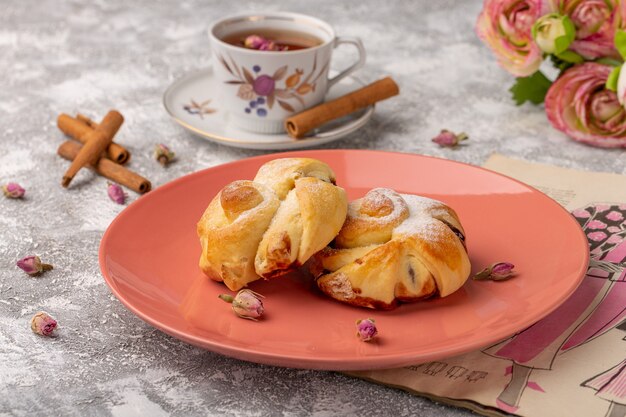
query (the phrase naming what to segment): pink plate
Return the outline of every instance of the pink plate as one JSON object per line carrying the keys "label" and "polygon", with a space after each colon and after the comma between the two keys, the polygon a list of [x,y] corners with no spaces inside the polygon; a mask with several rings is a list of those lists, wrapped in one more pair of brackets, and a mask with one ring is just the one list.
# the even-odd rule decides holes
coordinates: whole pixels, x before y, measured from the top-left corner
{"label": "pink plate", "polygon": [[[588,260],[587,240],[573,217],[555,202],[540,192],[511,178],[471,165],[419,155],[355,150],[323,150],[265,155],[210,168],[184,177],[158,188],[130,205],[112,222],[101,242],[99,258],[101,270],[108,285],[123,304],[143,320],[168,334],[187,342],[238,359],[287,367],[342,370],[357,370],[398,367],[438,359],[483,347],[507,337],[537,321],[558,307],[576,288],[585,274]],[[461,289],[447,298],[402,305],[394,311],[384,312],[351,307],[327,298],[300,272],[273,281],[252,283],[252,289],[265,295],[266,314],[262,321],[254,322],[236,317],[227,304],[217,298],[218,294],[229,292],[224,285],[206,279],[198,268],[200,247],[196,234],[196,223],[212,198],[226,184],[237,179],[251,179],[262,164],[276,157],[316,157],[329,164],[336,172],[338,184],[346,189],[350,199],[359,198],[373,187],[389,187],[403,193],[415,193],[444,201],[457,211],[465,228],[473,273],[492,262],[507,261],[515,264],[520,275],[506,282],[481,282],[469,280]],[[355,320],[368,317],[376,319],[380,335],[374,343],[362,343],[355,335]]]}

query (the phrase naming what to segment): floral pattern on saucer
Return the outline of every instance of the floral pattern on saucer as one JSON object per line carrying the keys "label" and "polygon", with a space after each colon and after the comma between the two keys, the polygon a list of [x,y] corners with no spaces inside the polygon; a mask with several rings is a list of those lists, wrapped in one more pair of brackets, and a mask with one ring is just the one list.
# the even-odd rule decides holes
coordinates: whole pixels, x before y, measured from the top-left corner
{"label": "floral pattern on saucer", "polygon": [[[315,90],[317,81],[321,75],[325,73],[327,64],[317,72],[317,56],[315,56],[311,72],[305,76],[303,69],[296,68],[288,76],[289,70],[287,65],[280,67],[271,75],[264,73],[262,68],[258,65],[254,65],[251,69],[240,67],[229,56],[230,64],[223,56],[218,56],[218,60],[235,79],[226,81],[227,84],[239,85],[237,96],[248,103],[244,110],[247,114],[254,113],[261,118],[267,116],[276,103],[287,112],[295,112],[294,101],[299,103],[303,109],[305,105],[301,97]],[[283,82],[284,86],[278,89],[279,82]]]}
{"label": "floral pattern on saucer", "polygon": [[190,104],[183,105],[183,109],[192,115],[199,115],[202,120],[205,115],[211,114],[216,112],[218,110],[207,107],[211,101],[211,99],[205,101],[201,103],[197,103],[194,99],[190,99]]}

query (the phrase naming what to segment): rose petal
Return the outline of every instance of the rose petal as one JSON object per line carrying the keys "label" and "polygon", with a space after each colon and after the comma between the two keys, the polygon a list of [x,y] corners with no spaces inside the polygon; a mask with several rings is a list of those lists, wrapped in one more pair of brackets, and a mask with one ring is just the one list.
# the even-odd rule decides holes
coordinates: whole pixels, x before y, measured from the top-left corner
{"label": "rose petal", "polygon": [[592,229],[590,230],[599,229],[605,229],[607,226],[607,224],[598,220],[591,220],[586,226],[587,229]]}
{"label": "rose petal", "polygon": [[607,238],[607,237],[606,233],[598,231],[596,232],[592,232],[587,234],[588,239],[593,241],[598,242],[602,241]]}
{"label": "rose petal", "polygon": [[577,209],[572,212],[573,215],[578,218],[588,218],[591,216],[589,212],[585,210],[581,209]]}
{"label": "rose petal", "polygon": [[618,211],[612,211],[606,215],[606,217],[608,220],[615,221],[619,221],[623,219],[624,217],[622,213]]}

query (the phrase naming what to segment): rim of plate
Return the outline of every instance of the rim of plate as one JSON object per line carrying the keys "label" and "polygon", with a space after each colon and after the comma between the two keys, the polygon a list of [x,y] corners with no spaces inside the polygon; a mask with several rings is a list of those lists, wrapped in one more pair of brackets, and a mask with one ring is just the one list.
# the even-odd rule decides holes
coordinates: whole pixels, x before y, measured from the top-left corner
{"label": "rim of plate", "polygon": [[[276,146],[299,143],[310,145],[316,142],[332,138],[344,136],[357,130],[368,122],[375,109],[375,104],[368,106],[360,117],[339,127],[326,132],[319,133],[312,136],[301,139],[293,139],[293,142],[280,141],[266,142],[250,141],[227,137],[211,133],[197,128],[182,120],[174,114],[174,110],[167,104],[169,96],[184,82],[192,78],[208,72],[213,72],[213,68],[209,67],[185,74],[173,82],[165,91],[162,98],[162,104],[168,114],[176,123],[200,136],[228,143],[262,146]],[[349,75],[347,79],[354,79],[361,87],[366,85],[362,80],[357,77]],[[268,134],[267,136],[273,136]]]}
{"label": "rim of plate", "polygon": [[[214,347],[217,352],[228,356],[227,352],[238,353],[231,357],[254,356],[256,360],[240,359],[246,361],[277,366],[307,369],[346,371],[399,367],[443,357],[448,357],[481,348],[502,340],[542,319],[551,313],[573,294],[586,274],[589,261],[589,249],[586,236],[570,212],[546,194],[535,188],[512,177],[478,166],[463,162],[426,155],[403,152],[379,150],[337,149],[333,150],[304,150],[266,154],[228,162],[188,174],[164,184],[156,189],[174,187],[190,178],[203,175],[207,171],[220,167],[239,164],[245,161],[252,161],[274,157],[314,157],[301,154],[359,153],[388,154],[432,159],[480,170],[512,181],[534,192],[544,196],[548,202],[558,208],[576,228],[586,255],[583,263],[576,273],[577,279],[571,281],[564,295],[539,312],[533,311],[525,322],[524,327],[520,328],[519,324],[507,324],[483,339],[464,343],[459,339],[452,345],[440,347],[434,352],[422,353],[418,356],[408,357],[408,352],[394,352],[376,356],[376,366],[364,364],[364,358],[356,358],[349,359],[336,357],[319,359],[301,354],[280,354],[233,346],[215,339],[209,340],[169,326],[137,309],[114,288],[106,271],[104,256],[104,244],[120,216],[128,210],[134,210],[146,203],[144,197],[136,200],[119,213],[109,226],[102,237],[99,248],[99,265],[106,284],[119,301],[143,321],[178,339],[208,350],[207,346]],[[274,365],[278,362],[290,362],[290,366]]]}

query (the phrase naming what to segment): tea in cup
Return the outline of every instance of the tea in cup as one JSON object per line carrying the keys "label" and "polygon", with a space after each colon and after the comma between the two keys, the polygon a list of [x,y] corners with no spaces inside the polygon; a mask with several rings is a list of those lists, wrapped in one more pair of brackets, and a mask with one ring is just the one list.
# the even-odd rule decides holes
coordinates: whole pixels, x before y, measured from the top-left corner
{"label": "tea in cup", "polygon": [[[228,17],[215,22],[209,30],[213,59],[213,69],[218,87],[217,96],[228,113],[229,122],[240,128],[254,132],[271,134],[284,132],[284,122],[286,118],[321,103],[329,88],[365,64],[365,51],[360,38],[337,37],[329,24],[316,18],[300,14],[284,12],[246,14]],[[358,49],[358,58],[356,62],[332,78],[328,78],[332,51],[340,44],[351,44]]]}

